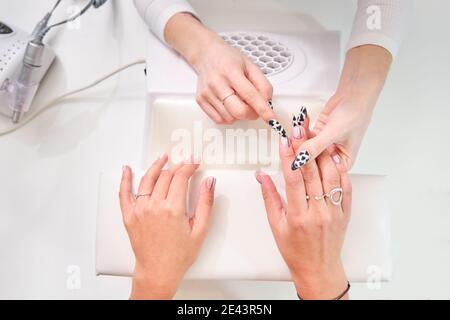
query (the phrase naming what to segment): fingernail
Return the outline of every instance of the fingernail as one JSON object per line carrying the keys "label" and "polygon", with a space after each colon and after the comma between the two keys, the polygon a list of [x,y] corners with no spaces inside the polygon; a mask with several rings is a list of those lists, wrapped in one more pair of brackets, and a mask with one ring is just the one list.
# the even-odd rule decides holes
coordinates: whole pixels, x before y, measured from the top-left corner
{"label": "fingernail", "polygon": [[200,156],[196,155],[192,155],[194,156],[191,156],[185,160],[184,159],[184,164],[199,164],[200,162]]}
{"label": "fingernail", "polygon": [[341,159],[339,155],[336,154],[332,156],[333,161],[337,164],[340,164],[341,163]]}
{"label": "fingernail", "polygon": [[272,128],[274,130],[282,137],[287,137],[286,131],[285,130],[281,124],[281,123],[274,119],[272,119],[268,121],[269,124]]}
{"label": "fingernail", "polygon": [[307,117],[307,108],[304,106],[302,106],[298,115],[296,117],[294,114],[292,121],[292,125],[294,128],[298,126],[303,126],[304,123]]}
{"label": "fingernail", "polygon": [[303,127],[299,126],[295,126],[294,128],[293,126],[293,132],[292,130],[293,136],[293,137],[297,139],[301,139],[303,136]]}
{"label": "fingernail", "polygon": [[162,153],[160,156],[155,159],[153,163],[155,163],[162,159],[166,156],[166,153]]}
{"label": "fingernail", "polygon": [[255,173],[255,177],[258,183],[261,184],[263,183],[261,181],[260,178],[261,180],[260,176],[261,172],[260,171],[256,171]]}
{"label": "fingernail", "polygon": [[271,100],[269,100],[268,103],[270,108],[273,110],[273,105]]}
{"label": "fingernail", "polygon": [[281,140],[281,144],[284,148],[288,148],[289,146],[289,139],[286,137],[282,137]]}
{"label": "fingernail", "polygon": [[309,160],[310,158],[309,152],[305,150],[301,150],[293,162],[291,166],[291,169],[294,171],[305,165]]}
{"label": "fingernail", "polygon": [[123,165],[122,167],[122,171],[125,173],[127,170],[128,166],[127,165]]}
{"label": "fingernail", "polygon": [[214,191],[216,183],[216,178],[214,177],[209,177],[207,180],[207,187],[210,191]]}

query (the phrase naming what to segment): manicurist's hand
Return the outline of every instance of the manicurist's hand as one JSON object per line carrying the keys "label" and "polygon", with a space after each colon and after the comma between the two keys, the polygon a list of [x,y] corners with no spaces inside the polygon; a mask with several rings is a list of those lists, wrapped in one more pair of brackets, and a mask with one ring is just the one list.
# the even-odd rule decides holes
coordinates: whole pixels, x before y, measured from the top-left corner
{"label": "manicurist's hand", "polygon": [[[336,166],[326,150],[314,160],[309,162],[299,170],[291,171],[291,165],[296,155],[297,148],[307,139],[304,127],[297,127],[297,135],[288,141],[287,137],[282,139],[280,145],[280,155],[283,174],[285,179],[287,204],[284,205],[276,188],[270,177],[262,172],[257,172],[256,177],[260,184],[269,222],[278,247],[289,268],[299,296],[303,299],[337,299],[347,288],[348,283],[341,259],[341,252],[351,209],[351,184],[343,166]],[[328,197],[315,198],[331,191],[337,188],[343,188],[342,197],[340,192],[336,192]],[[347,293],[342,299],[348,298]]]}
{"label": "manicurist's hand", "polygon": [[276,118],[274,113],[267,103],[272,97],[272,86],[257,66],[238,50],[230,46],[217,34],[208,29],[190,14],[178,13],[170,19],[165,29],[165,40],[189,62],[198,75],[197,92],[196,96],[198,104],[211,119],[219,124],[229,124],[242,119],[255,119],[260,117],[267,122]]}
{"label": "manicurist's hand", "polygon": [[120,202],[124,223],[129,236],[136,259],[131,295],[131,299],[169,299],[173,297],[185,273],[195,260],[199,252],[207,231],[214,199],[215,178],[209,177],[202,182],[200,189],[200,195],[194,215],[190,218],[187,213],[186,202],[189,180],[199,166],[192,161],[177,165],[167,170],[162,170],[168,159],[165,154],[151,166],[141,180],[136,200],[132,193],[132,173],[130,167],[124,166],[120,192]]}
{"label": "manicurist's hand", "polygon": [[392,56],[386,49],[373,45],[365,45],[348,50],[338,89],[331,99],[327,102],[318,119],[313,130],[315,136],[302,144],[298,151],[308,153],[310,159],[314,159],[326,149],[330,152],[335,162],[343,164],[349,170],[354,163],[366,130],[370,122],[375,104],[382,89],[390,67]]}

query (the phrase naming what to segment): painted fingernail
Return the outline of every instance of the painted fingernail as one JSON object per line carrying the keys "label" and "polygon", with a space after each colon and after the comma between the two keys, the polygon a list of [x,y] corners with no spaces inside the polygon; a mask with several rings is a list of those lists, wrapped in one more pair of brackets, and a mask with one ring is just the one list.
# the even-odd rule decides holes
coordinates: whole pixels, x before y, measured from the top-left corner
{"label": "painted fingernail", "polygon": [[255,178],[259,184],[262,184],[261,177],[261,171],[256,171],[255,174]]}
{"label": "painted fingernail", "polygon": [[341,163],[341,159],[339,155],[336,154],[332,156],[333,161],[337,164],[340,164]]}
{"label": "painted fingernail", "polygon": [[303,129],[304,131],[303,127],[299,126],[295,126],[293,129],[292,133],[294,138],[299,139],[301,139],[303,136]]}
{"label": "painted fingernail", "polygon": [[166,157],[166,153],[163,153],[155,159],[153,163],[153,164],[157,163],[157,162],[165,157]]}
{"label": "painted fingernail", "polygon": [[304,106],[302,106],[298,115],[294,115],[292,121],[292,125],[294,128],[298,126],[303,126],[304,123],[307,117],[307,108]]}
{"label": "painted fingernail", "polygon": [[270,108],[273,110],[273,105],[271,100],[269,100],[268,103]]}
{"label": "painted fingernail", "polygon": [[284,148],[288,148],[289,146],[289,139],[286,137],[282,137],[281,140],[281,144]]}
{"label": "painted fingernail", "polygon": [[207,180],[207,188],[212,191],[214,191],[216,183],[216,178],[214,177],[209,177]]}
{"label": "painted fingernail", "polygon": [[201,157],[198,155],[194,155],[192,158],[192,164],[200,164],[201,160]]}
{"label": "painted fingernail", "polygon": [[268,121],[269,124],[272,128],[274,130],[282,137],[287,137],[286,131],[285,130],[281,124],[281,123],[274,119],[272,119]]}
{"label": "painted fingernail", "polygon": [[291,169],[294,171],[305,165],[309,160],[310,158],[309,152],[305,150],[301,150],[293,162],[291,166]]}

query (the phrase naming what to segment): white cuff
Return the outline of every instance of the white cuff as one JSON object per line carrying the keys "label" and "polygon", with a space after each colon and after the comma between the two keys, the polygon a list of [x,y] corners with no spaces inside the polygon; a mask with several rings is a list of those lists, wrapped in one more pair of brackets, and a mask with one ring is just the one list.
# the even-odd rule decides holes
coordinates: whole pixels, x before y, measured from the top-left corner
{"label": "white cuff", "polygon": [[347,50],[359,46],[367,44],[372,44],[382,46],[390,52],[394,59],[397,54],[399,49],[405,32],[407,27],[412,10],[412,0],[358,0],[358,5],[354,20],[352,32],[347,46]]}
{"label": "white cuff", "polygon": [[183,0],[134,0],[135,5],[142,18],[147,25],[150,29],[159,39],[165,43],[164,35],[164,31],[167,23],[171,17],[178,13],[183,12],[191,13],[194,17],[198,17],[197,16],[194,10],[187,1]]}

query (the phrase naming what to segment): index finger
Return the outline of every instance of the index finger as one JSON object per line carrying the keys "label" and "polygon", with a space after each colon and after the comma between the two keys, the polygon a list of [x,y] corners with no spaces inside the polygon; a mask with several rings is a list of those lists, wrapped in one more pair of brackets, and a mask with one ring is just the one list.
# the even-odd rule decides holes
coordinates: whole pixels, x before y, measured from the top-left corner
{"label": "index finger", "polygon": [[276,115],[270,107],[268,101],[264,99],[262,95],[247,78],[242,75],[231,75],[230,78],[232,87],[245,102],[254,109],[257,114],[264,120],[268,122],[271,120],[276,119]]}
{"label": "index finger", "polygon": [[200,164],[196,163],[186,163],[176,171],[171,181],[167,197],[166,199],[170,202],[174,203],[181,207],[186,205],[187,194],[189,182],[189,180],[198,168]]}

